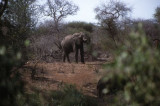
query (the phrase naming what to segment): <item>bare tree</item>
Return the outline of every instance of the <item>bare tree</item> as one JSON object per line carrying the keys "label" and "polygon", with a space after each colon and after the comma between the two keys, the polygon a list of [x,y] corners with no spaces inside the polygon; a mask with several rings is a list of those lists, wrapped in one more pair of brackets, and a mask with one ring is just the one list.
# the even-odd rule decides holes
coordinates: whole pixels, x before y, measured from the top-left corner
{"label": "bare tree", "polygon": [[79,6],[77,6],[71,2],[66,0],[47,0],[47,3],[43,6],[42,7],[43,13],[45,16],[49,16],[49,17],[53,18],[54,22],[54,27],[53,29],[55,33],[53,34],[56,35],[57,35],[57,40],[55,41],[55,45],[60,49],[61,49],[60,40],[60,24],[63,19],[70,15],[75,15],[79,8],[77,7]]}
{"label": "bare tree", "polygon": [[96,17],[100,22],[101,26],[106,30],[107,30],[108,33],[117,46],[115,38],[116,34],[117,36],[118,30],[118,21],[121,20],[125,19],[127,16],[129,11],[130,13],[131,9],[126,6],[123,2],[111,0],[110,1],[109,3],[104,3],[96,8],[95,9],[96,15],[97,13]]}
{"label": "bare tree", "polygon": [[77,6],[71,2],[70,2],[66,0],[47,0],[47,5],[46,3],[47,7],[46,10],[44,12],[45,16],[49,16],[53,18],[55,23],[55,27],[58,32],[59,32],[59,24],[61,20],[62,22],[62,19],[67,17],[69,15],[74,15],[78,10],[79,9],[78,6]]}

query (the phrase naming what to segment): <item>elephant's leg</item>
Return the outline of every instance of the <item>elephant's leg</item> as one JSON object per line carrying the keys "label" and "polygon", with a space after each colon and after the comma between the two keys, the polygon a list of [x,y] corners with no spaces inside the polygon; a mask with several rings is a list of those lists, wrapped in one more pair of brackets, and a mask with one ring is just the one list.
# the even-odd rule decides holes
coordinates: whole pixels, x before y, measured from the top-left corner
{"label": "elephant's leg", "polygon": [[81,61],[83,64],[84,62],[84,53],[83,44],[80,48]]}
{"label": "elephant's leg", "polygon": [[66,54],[67,59],[70,64],[69,54]]}
{"label": "elephant's leg", "polygon": [[65,62],[66,56],[65,52],[64,54],[63,52],[63,62]]}
{"label": "elephant's leg", "polygon": [[79,49],[77,47],[75,50],[75,60],[77,64],[78,62],[78,55]]}

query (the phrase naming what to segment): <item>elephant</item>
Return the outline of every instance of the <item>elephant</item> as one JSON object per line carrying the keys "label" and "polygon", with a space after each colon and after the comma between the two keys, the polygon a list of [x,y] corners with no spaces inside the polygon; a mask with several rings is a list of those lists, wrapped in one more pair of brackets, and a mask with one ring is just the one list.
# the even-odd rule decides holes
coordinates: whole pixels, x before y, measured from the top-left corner
{"label": "elephant", "polygon": [[75,52],[75,60],[77,64],[78,62],[78,54],[80,49],[81,61],[82,63],[86,63],[84,61],[84,52],[83,43],[89,43],[90,41],[89,36],[82,32],[78,33],[75,33],[71,35],[67,35],[66,38],[65,36],[61,43],[62,51],[63,58],[63,62],[65,62],[66,56],[69,63],[70,63],[69,55],[71,52]]}

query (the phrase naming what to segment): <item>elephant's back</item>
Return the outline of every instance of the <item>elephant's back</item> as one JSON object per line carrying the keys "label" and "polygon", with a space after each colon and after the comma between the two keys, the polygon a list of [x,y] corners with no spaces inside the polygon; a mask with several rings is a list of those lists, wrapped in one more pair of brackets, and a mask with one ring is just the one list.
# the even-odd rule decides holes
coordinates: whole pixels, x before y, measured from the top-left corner
{"label": "elephant's back", "polygon": [[64,38],[61,43],[62,46],[64,46],[64,45],[72,43],[73,39],[73,36],[71,35],[69,35],[65,37]]}
{"label": "elephant's back", "polygon": [[66,36],[63,40],[62,39],[61,45],[64,51],[72,52],[73,50],[73,42],[74,44],[73,36],[71,35]]}

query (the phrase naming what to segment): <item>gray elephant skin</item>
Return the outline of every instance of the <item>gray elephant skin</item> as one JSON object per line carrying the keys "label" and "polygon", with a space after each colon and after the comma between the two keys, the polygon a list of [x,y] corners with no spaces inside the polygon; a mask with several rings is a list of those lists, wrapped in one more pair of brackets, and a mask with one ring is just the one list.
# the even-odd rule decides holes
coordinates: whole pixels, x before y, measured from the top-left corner
{"label": "gray elephant skin", "polygon": [[63,55],[62,53],[63,57],[63,62],[65,62],[66,57],[69,63],[70,62],[69,55],[71,52],[75,52],[75,60],[77,64],[78,62],[78,54],[80,49],[81,61],[82,63],[86,63],[84,61],[84,52],[83,43],[89,43],[90,39],[89,41],[89,38],[85,33],[81,32],[79,33],[74,33],[73,35],[69,35],[64,38],[61,43],[62,49]]}

